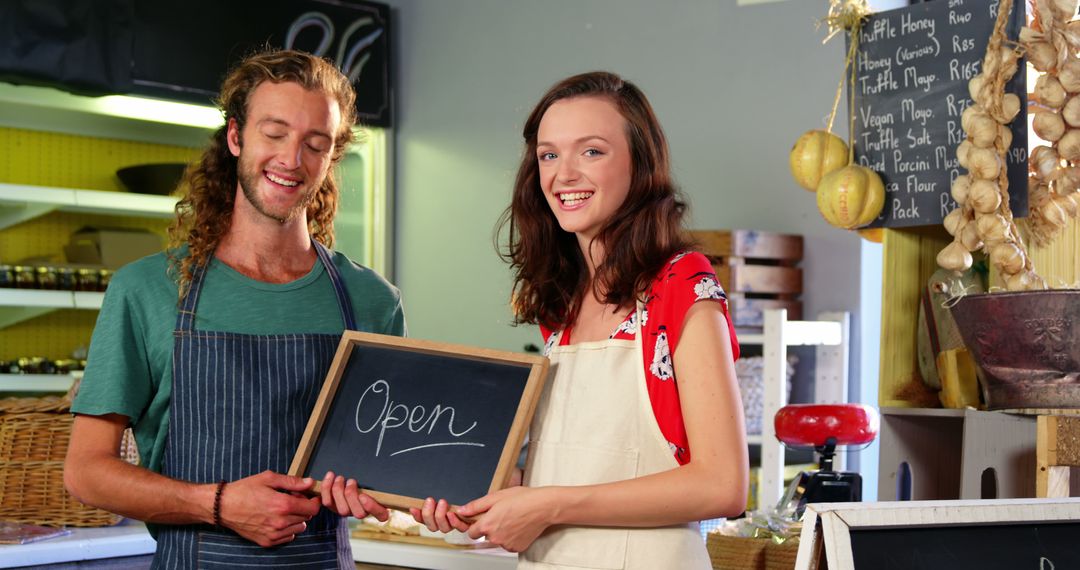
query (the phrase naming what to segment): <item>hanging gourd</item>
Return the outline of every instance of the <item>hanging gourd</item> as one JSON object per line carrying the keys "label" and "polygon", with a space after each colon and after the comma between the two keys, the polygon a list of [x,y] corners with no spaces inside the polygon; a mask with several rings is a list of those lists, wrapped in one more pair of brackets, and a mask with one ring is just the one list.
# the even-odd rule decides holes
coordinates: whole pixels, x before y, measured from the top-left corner
{"label": "hanging gourd", "polygon": [[847,144],[839,137],[826,130],[810,130],[798,138],[789,156],[789,165],[795,181],[804,188],[812,192],[816,190],[822,178],[826,175],[848,164],[849,160],[849,152]]}
{"label": "hanging gourd", "polygon": [[825,176],[820,183],[817,190],[817,206],[823,217],[834,226],[845,229],[854,229],[868,224],[878,217],[883,207],[885,194],[883,184],[879,175],[871,169],[855,164],[850,164]]}
{"label": "hanging gourd", "polygon": [[817,192],[817,206],[825,220],[836,227],[851,230],[867,225],[876,219],[884,206],[885,197],[884,186],[879,175],[869,168],[855,164],[853,137],[855,113],[853,97],[849,95],[849,144],[832,134],[831,129],[837,114],[840,99],[847,81],[854,86],[861,21],[871,13],[864,0],[832,0],[826,21],[831,31],[825,41],[844,31],[849,33],[850,40],[842,74],[826,129],[806,132],[796,142],[789,156],[790,168],[795,179],[802,187]]}

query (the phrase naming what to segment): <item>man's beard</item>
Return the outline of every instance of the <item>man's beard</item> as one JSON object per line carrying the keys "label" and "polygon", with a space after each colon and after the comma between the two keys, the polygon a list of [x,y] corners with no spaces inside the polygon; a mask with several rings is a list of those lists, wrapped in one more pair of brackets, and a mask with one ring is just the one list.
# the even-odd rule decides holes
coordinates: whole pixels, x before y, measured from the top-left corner
{"label": "man's beard", "polygon": [[256,186],[263,177],[261,169],[248,168],[243,159],[238,162],[238,175],[239,183],[247,200],[257,212],[282,224],[293,220],[311,204],[315,197],[317,191],[325,179],[301,192],[303,192],[294,205],[288,211],[281,213],[271,211],[258,195]]}

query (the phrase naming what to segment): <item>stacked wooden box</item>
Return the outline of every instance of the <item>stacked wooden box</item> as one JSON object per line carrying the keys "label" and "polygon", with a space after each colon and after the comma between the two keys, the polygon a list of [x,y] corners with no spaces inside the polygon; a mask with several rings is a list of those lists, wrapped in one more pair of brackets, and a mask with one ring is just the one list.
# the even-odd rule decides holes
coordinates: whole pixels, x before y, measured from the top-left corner
{"label": "stacked wooden box", "polygon": [[802,269],[796,266],[803,257],[803,236],[748,230],[698,230],[691,233],[701,252],[710,258],[721,285],[727,294],[733,323],[740,328],[760,328],[764,325],[763,312],[768,309],[786,309],[788,320],[800,320],[802,316],[802,303],[800,299],[803,280]]}

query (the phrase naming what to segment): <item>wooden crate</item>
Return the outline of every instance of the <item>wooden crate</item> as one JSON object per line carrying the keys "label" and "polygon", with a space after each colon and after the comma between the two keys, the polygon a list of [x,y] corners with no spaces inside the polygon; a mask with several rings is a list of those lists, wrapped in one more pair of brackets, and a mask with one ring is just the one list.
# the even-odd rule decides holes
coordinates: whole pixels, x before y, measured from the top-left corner
{"label": "wooden crate", "polygon": [[730,313],[735,327],[764,327],[764,311],[770,309],[787,309],[787,320],[802,320],[802,302],[794,299],[752,297],[742,293],[729,293],[728,297]]}
{"label": "wooden crate", "polygon": [[735,293],[794,296],[801,294],[803,277],[801,268],[773,265],[754,264],[743,258],[728,258],[714,261],[713,266],[720,284],[726,292]]}
{"label": "wooden crate", "polygon": [[803,237],[798,235],[783,234],[750,230],[699,230],[690,232],[691,236],[697,243],[702,253],[710,257],[735,257],[780,260],[787,260],[794,263],[803,258]]}
{"label": "wooden crate", "polygon": [[748,230],[701,230],[690,233],[701,251],[711,260],[719,282],[728,295],[731,316],[736,328],[755,328],[764,326],[763,310],[785,308],[791,321],[801,319],[802,304],[798,297],[801,293],[803,280],[802,269],[795,266],[802,260],[803,236]]}

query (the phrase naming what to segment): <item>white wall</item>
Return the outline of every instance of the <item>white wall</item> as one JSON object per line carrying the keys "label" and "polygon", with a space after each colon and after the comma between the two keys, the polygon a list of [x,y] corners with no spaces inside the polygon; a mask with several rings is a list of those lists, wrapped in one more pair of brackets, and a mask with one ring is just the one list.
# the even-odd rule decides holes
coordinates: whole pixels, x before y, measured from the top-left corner
{"label": "white wall", "polygon": [[840,38],[823,45],[824,30],[815,27],[828,8],[826,0],[798,0],[740,7],[730,0],[679,0],[671,3],[646,0],[391,0],[396,19],[397,124],[396,185],[396,281],[403,291],[412,336],[516,350],[537,338],[531,327],[511,328],[507,302],[511,275],[494,254],[491,237],[496,218],[506,205],[521,146],[520,129],[527,112],[547,87],[569,74],[596,69],[613,70],[638,84],[650,98],[669,135],[676,177],[692,204],[693,228],[748,228],[805,234],[807,243],[804,302],[809,317],[824,309],[856,312],[854,336],[858,337],[859,238],[828,226],[818,215],[812,195],[793,184],[787,166],[788,149],[803,131],[823,127],[841,72],[843,46]]}

